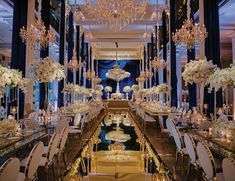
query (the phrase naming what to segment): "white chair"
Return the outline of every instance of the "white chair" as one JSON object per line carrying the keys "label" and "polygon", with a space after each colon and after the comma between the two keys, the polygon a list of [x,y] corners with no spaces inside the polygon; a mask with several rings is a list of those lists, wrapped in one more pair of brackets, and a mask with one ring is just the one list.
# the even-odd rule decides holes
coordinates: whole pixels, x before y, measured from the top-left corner
{"label": "white chair", "polygon": [[170,131],[166,128],[164,128],[163,117],[161,116],[157,117],[159,118],[159,123],[161,131],[161,136],[162,134],[161,138],[162,136],[162,142],[163,140],[163,134],[166,134],[170,136]]}
{"label": "white chair", "polygon": [[198,143],[196,149],[199,160],[200,165],[202,168],[204,172],[205,176],[204,176],[207,180],[212,181],[216,180],[219,181],[223,181],[223,174],[221,173],[216,173],[216,171],[215,162],[212,154],[209,148],[206,144],[199,142]]}
{"label": "white chair", "polygon": [[226,181],[234,181],[235,179],[235,161],[231,159],[225,158],[224,160],[223,158],[222,164],[224,179]]}
{"label": "white chair", "polygon": [[0,181],[16,181],[18,177],[20,168],[20,162],[18,158],[9,158],[0,168]]}
{"label": "white chair", "polygon": [[177,166],[178,158],[179,154],[181,156],[182,162],[183,164],[184,160],[184,157],[188,155],[187,149],[184,146],[182,138],[180,133],[178,129],[178,127],[177,129],[174,125],[171,127],[172,131],[171,132],[175,142],[176,146],[176,160],[175,167]]}
{"label": "white chair", "polygon": [[55,155],[59,154],[58,153],[58,152],[59,138],[60,140],[59,134],[55,133],[54,133],[51,138],[50,143],[47,148],[46,146],[44,149],[45,150],[47,150],[47,153],[41,157],[40,163],[40,167],[44,167],[45,168],[45,172],[47,180],[48,180],[48,170],[51,165],[53,170],[53,175],[55,179],[55,168],[54,159]]}
{"label": "white chair", "polygon": [[24,167],[24,173],[21,172],[19,173],[17,181],[32,180],[37,179],[37,170],[39,166],[40,161],[42,157],[44,147],[42,142],[40,141],[34,146],[30,153],[28,157],[21,161],[20,165]]}
{"label": "white chair", "polygon": [[190,158],[190,161],[188,173],[188,177],[187,181],[189,178],[192,166],[198,170],[200,167],[198,159],[197,161],[196,149],[196,145],[193,139],[189,134],[185,133],[184,136],[184,141],[186,149]]}
{"label": "white chair", "polygon": [[80,123],[82,117],[80,113],[77,113],[74,118],[74,126],[78,127],[78,126]]}
{"label": "white chair", "polygon": [[68,137],[68,128],[64,128],[61,133],[60,138],[58,149],[57,162],[58,162],[60,157],[62,156],[63,158],[63,160],[65,168],[66,168],[65,153],[65,147]]}

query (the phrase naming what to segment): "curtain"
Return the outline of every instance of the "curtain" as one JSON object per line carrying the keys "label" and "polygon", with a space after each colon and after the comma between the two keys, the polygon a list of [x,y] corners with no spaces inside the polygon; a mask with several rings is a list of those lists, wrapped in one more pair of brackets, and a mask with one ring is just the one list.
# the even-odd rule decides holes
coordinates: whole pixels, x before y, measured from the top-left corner
{"label": "curtain", "polygon": [[[12,47],[11,64],[11,68],[17,69],[21,71],[25,77],[25,72],[26,54],[26,47],[24,43],[22,43],[22,41],[19,35],[20,28],[23,26],[27,27],[27,18],[28,0],[21,0],[23,1],[14,0],[14,4],[13,21],[12,40]],[[19,118],[23,118],[24,114],[24,95],[22,91],[20,91],[19,100]],[[13,104],[11,105],[16,105],[16,101],[11,103]],[[9,110],[7,110],[8,112],[9,114]]]}

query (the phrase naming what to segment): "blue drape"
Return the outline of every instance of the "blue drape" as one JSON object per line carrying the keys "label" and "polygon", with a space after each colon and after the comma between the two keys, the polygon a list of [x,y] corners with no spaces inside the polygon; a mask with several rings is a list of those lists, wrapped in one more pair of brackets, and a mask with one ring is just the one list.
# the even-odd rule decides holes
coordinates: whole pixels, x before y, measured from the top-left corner
{"label": "blue drape", "polygon": [[[42,9],[41,11],[42,17],[41,17],[43,22],[44,22],[46,29],[49,30],[50,20],[50,1],[46,0],[42,0]],[[45,87],[44,83],[40,83],[40,109],[43,109],[44,108],[45,92]],[[43,58],[47,57],[49,54],[49,47],[47,46],[46,48],[40,51],[40,57]]]}
{"label": "blue drape", "polygon": [[[61,10],[60,27],[60,43],[59,50],[60,48],[59,55],[59,63],[62,65],[64,65],[65,53],[64,54],[65,40],[64,41],[65,33],[65,0],[61,0]],[[62,80],[58,82],[58,107],[64,106],[63,105],[63,95],[61,91],[63,90],[63,88],[64,80]]]}
{"label": "blue drape", "polygon": [[[220,38],[219,21],[219,17],[218,0],[213,0],[209,1],[204,1],[204,6],[205,22],[205,26],[208,32],[208,37],[206,40],[205,49],[206,47],[206,56],[208,60],[213,60],[213,63],[217,65],[219,67],[221,67],[220,58]],[[206,87],[205,91],[204,102],[209,105],[208,106],[209,110],[208,112],[210,113],[214,112],[213,108],[214,102],[214,96],[213,91],[210,95]],[[217,94],[217,106],[220,107],[222,106],[222,94],[220,90]]]}
{"label": "blue drape", "polygon": [[[122,69],[123,69],[131,74],[130,78],[127,78],[121,81],[120,82],[120,92],[123,92],[123,88],[128,85],[128,86],[132,86],[133,84],[137,84],[136,79],[138,76],[140,72],[139,71],[139,60],[119,60],[118,63]],[[110,86],[114,89],[113,90],[112,92],[116,92],[116,82],[112,80],[106,78],[106,74],[108,71],[108,70],[112,69],[112,68],[115,63],[115,61],[113,60],[98,60],[99,62],[98,66],[99,72],[99,76],[102,80],[101,84],[105,87],[106,86]],[[105,100],[107,97],[107,95],[105,91],[103,97]],[[131,96],[131,94],[129,94],[129,99]]]}
{"label": "blue drape", "polygon": [[[170,52],[171,56],[170,64],[171,62],[171,89],[172,87],[171,94],[171,105],[173,106],[177,106],[177,84],[176,67],[176,48],[174,43],[171,38],[170,42],[171,46]],[[171,34],[175,32],[175,0],[170,0],[170,32]]]}
{"label": "blue drape", "polygon": [[[163,49],[162,47],[163,51],[163,58],[166,62],[167,60],[167,41],[168,43],[167,36],[167,15],[165,11],[165,9],[162,13],[162,35]],[[167,81],[167,73],[165,68],[163,71],[163,82],[166,83]]]}
{"label": "blue drape", "polygon": [[[188,99],[189,105],[189,107],[191,110],[193,106],[194,108],[197,104],[197,89],[196,84],[188,84],[189,100]],[[187,52],[187,56],[188,62],[191,60],[195,60],[195,48],[191,50],[188,50]],[[193,21],[194,19],[194,15],[192,11],[191,14],[192,15],[190,15],[192,19]],[[189,0],[191,1],[191,7],[192,9],[193,0]]]}
{"label": "blue drape", "polygon": [[[21,71],[22,71],[23,75],[25,75],[26,52],[26,47],[24,43],[22,43],[22,41],[19,35],[20,28],[23,26],[27,27],[27,13],[28,5],[27,7],[28,1],[29,0],[21,0],[23,1],[14,0],[14,4],[13,21],[12,40],[12,47],[11,64],[11,68],[17,69]],[[24,112],[24,95],[20,90],[19,103],[19,117],[22,118],[23,118]],[[16,104],[16,102],[12,103],[15,104]]]}
{"label": "blue drape", "polygon": [[[69,60],[67,60],[68,62],[72,59],[73,55],[74,42],[73,41],[74,30],[73,21],[73,14],[74,13],[70,12],[68,20],[68,55],[67,59]],[[68,72],[67,77],[68,75],[67,82],[69,83],[73,83],[73,72],[72,70],[68,70]]]}

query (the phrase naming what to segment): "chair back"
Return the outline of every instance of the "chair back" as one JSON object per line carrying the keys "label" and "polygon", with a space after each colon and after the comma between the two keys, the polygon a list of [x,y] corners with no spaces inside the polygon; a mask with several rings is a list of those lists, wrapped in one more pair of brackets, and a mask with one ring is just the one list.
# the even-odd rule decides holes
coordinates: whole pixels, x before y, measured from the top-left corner
{"label": "chair back", "polygon": [[235,177],[235,160],[230,159],[226,158],[224,160],[223,158],[222,164],[223,174],[225,181],[234,181]]}
{"label": "chair back", "polygon": [[200,130],[208,130],[211,126],[212,128],[213,123],[210,121],[202,121],[198,126]]}
{"label": "chair back", "polygon": [[64,128],[62,131],[60,138],[59,149],[60,152],[63,152],[65,147],[66,142],[68,138],[68,128]]}
{"label": "chair back", "polygon": [[0,167],[0,180],[3,181],[15,181],[17,180],[20,168],[20,162],[18,158],[12,158],[14,157],[10,158]]}
{"label": "chair back", "polygon": [[175,143],[177,147],[177,150],[180,151],[182,150],[183,146],[183,144],[180,132],[179,131],[175,126],[172,126],[172,135],[174,139]]}
{"label": "chair back", "polygon": [[59,120],[55,128],[55,132],[59,134],[61,134],[61,133],[63,129],[63,128],[67,127],[68,129],[69,125],[68,121],[65,117],[64,119]]}
{"label": "chair back", "polygon": [[161,130],[165,129],[164,128],[163,117],[161,116],[157,117],[159,118],[159,122]]}
{"label": "chair back", "polygon": [[184,140],[185,146],[190,158],[191,162],[191,163],[195,164],[196,162],[197,157],[196,156],[196,145],[193,139],[189,134],[185,133],[184,136]]}
{"label": "chair back", "polygon": [[206,144],[199,142],[198,143],[196,149],[199,160],[200,165],[202,168],[208,180],[214,180],[212,179],[216,176],[215,163],[213,156],[209,148]]}
{"label": "chair back", "polygon": [[51,139],[50,144],[48,149],[47,158],[47,159],[49,162],[52,161],[52,160],[54,156],[57,152],[58,151],[57,148],[59,144],[59,138],[60,138],[58,133],[54,133]]}
{"label": "chair back", "polygon": [[80,113],[77,113],[74,118],[74,126],[78,126],[80,124],[81,120],[82,117]]}
{"label": "chair back", "polygon": [[43,153],[44,147],[43,143],[41,141],[39,142],[35,145],[31,151],[29,156],[27,162],[25,169],[25,174],[26,178],[30,180],[34,178],[35,174],[37,171],[41,158]]}
{"label": "chair back", "polygon": [[167,118],[166,122],[166,126],[168,131],[171,135],[172,137],[172,128],[174,125],[173,120],[168,118]]}
{"label": "chair back", "polygon": [[228,121],[228,119],[227,115],[223,114],[222,114],[218,117],[218,120],[227,121]]}

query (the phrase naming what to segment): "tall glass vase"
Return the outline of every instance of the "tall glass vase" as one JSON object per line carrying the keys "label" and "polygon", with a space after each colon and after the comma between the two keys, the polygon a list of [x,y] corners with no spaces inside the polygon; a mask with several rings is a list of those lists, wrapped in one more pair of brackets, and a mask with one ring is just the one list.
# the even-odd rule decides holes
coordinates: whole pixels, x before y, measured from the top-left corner
{"label": "tall glass vase", "polygon": [[203,109],[204,95],[204,84],[202,83],[198,83],[198,108],[201,114],[202,116],[203,114]]}
{"label": "tall glass vase", "polygon": [[45,92],[44,105],[44,109],[46,112],[48,105],[48,83],[44,83]]}

